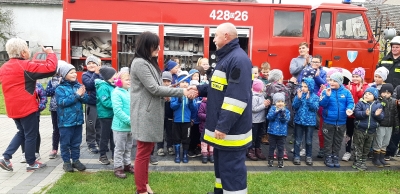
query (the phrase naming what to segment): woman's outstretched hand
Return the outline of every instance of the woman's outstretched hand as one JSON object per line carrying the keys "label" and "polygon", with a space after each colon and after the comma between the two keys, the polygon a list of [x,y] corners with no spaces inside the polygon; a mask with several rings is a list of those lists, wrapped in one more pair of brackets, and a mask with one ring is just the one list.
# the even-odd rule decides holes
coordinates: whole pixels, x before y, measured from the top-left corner
{"label": "woman's outstretched hand", "polygon": [[189,86],[189,87],[184,89],[184,95],[190,99],[193,99],[197,97],[198,95],[198,91],[196,86]]}

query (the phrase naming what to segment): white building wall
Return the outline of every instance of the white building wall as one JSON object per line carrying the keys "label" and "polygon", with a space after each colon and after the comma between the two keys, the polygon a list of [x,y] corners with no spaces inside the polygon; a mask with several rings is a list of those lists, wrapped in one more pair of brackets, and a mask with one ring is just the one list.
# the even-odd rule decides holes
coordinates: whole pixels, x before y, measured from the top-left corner
{"label": "white building wall", "polygon": [[[29,46],[32,53],[34,53],[40,50],[37,44],[41,44],[45,46],[53,46],[53,50],[60,51],[61,47],[62,16],[63,11],[62,6],[46,5],[12,5],[2,4],[2,9],[9,9],[13,10],[14,22],[14,31],[16,32],[17,36],[29,42]],[[0,50],[5,50],[2,46],[0,46]]]}

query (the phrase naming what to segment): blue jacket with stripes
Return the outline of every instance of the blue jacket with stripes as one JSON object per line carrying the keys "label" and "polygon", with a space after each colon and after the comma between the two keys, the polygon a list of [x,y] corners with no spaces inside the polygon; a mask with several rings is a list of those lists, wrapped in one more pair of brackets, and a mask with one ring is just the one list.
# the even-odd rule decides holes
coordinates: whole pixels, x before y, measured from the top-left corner
{"label": "blue jacket with stripes", "polygon": [[[230,150],[239,150],[248,148],[252,141],[251,131],[252,123],[252,93],[251,89],[252,85],[252,64],[246,53],[240,47],[237,37],[216,51],[217,59],[217,64],[211,78],[210,84],[197,86],[200,96],[208,96],[205,129],[202,135],[202,140],[219,149]],[[214,134],[215,129],[226,134],[225,139],[215,139]]]}

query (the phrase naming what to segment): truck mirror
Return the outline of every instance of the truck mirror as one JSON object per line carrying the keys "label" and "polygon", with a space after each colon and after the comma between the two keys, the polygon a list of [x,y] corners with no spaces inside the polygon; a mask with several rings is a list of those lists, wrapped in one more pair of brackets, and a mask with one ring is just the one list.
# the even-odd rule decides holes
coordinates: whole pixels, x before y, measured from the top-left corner
{"label": "truck mirror", "polygon": [[396,29],[392,28],[388,29],[383,30],[383,36],[385,40],[389,40],[393,39],[396,35]]}

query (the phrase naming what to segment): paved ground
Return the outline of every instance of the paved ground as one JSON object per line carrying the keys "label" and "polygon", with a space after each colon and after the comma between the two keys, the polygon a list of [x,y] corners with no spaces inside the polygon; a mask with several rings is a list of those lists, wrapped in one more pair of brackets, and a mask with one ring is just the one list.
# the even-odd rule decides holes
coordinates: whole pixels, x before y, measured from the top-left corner
{"label": "paved ground", "polygon": [[[21,155],[21,150],[17,150],[13,157],[12,162],[14,167],[14,171],[10,172],[0,169],[0,193],[33,193],[38,191],[47,185],[51,184],[60,178],[63,173],[62,166],[62,160],[58,157],[52,160],[48,160],[48,155],[51,149],[51,139],[52,130],[51,117],[42,115],[40,124],[41,144],[40,152],[41,154],[41,161],[49,165],[45,168],[34,172],[26,172],[26,164],[20,163]],[[318,142],[317,131],[314,131],[313,143],[314,166],[306,166],[302,156],[302,166],[294,166],[291,161],[292,159],[292,154],[289,154],[289,160],[284,163],[285,166],[282,170],[275,167],[269,168],[266,161],[245,161],[249,171],[253,171],[262,172],[279,170],[284,171],[355,171],[350,167],[352,162],[341,162],[342,168],[328,168],[324,166],[322,159],[315,158],[319,149]],[[199,158],[191,159],[188,164],[177,164],[173,162],[173,156],[167,156],[161,157],[157,157],[159,161],[159,165],[151,165],[150,170],[155,171],[213,171],[213,164],[202,164]],[[0,153],[4,151],[17,130],[13,121],[7,117],[0,115]],[[98,161],[99,154],[89,154],[84,140],[81,147],[81,162],[87,166],[88,171],[107,170],[111,170],[114,165],[101,165]],[[391,161],[392,167],[389,169],[397,169],[400,165],[400,160],[398,161]],[[368,161],[369,170],[382,170],[372,166],[370,161]],[[267,151],[268,146],[263,145],[262,148],[265,155]],[[286,147],[289,150],[294,146],[288,143]],[[341,157],[344,152],[342,149]],[[110,151],[107,155],[110,156]]]}

